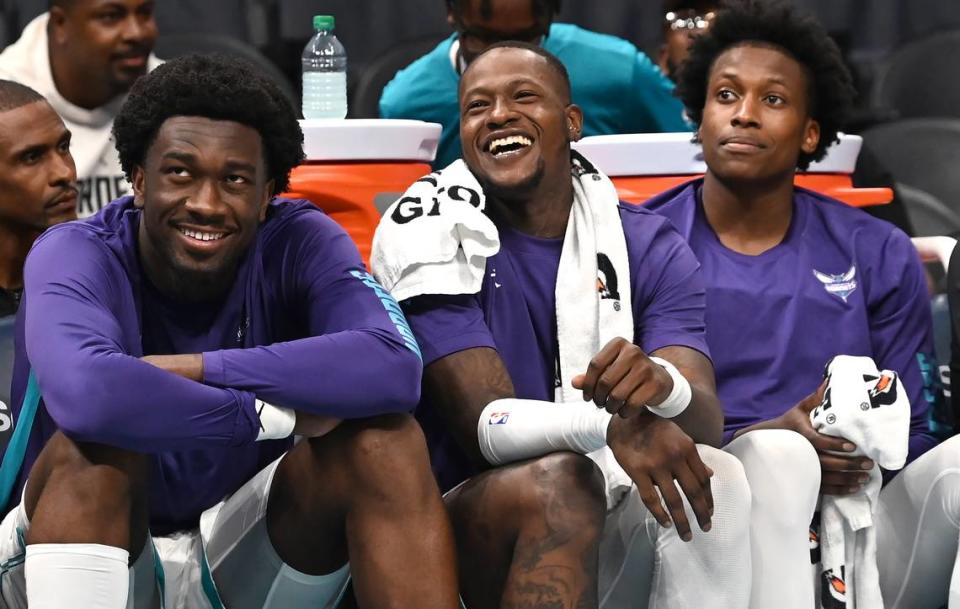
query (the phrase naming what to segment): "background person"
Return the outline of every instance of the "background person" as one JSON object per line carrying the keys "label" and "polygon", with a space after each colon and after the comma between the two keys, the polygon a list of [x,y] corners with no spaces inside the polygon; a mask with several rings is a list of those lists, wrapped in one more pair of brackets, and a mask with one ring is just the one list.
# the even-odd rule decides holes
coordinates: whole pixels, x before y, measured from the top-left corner
{"label": "background person", "polygon": [[0,77],[22,83],[41,93],[61,117],[72,134],[72,153],[75,159],[80,187],[77,212],[80,217],[90,216],[114,199],[131,191],[120,165],[111,133],[113,120],[122,105],[127,92],[136,79],[158,65],[160,61],[151,54],[157,35],[153,14],[155,0],[50,0],[49,12],[37,16],[24,29],[19,39],[0,53]]}

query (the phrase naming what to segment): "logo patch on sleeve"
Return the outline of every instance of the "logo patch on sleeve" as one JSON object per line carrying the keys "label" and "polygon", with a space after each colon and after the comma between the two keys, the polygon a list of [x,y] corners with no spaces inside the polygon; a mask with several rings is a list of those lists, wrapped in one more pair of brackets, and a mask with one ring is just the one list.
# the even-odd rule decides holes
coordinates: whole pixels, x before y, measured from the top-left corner
{"label": "logo patch on sleeve", "polygon": [[509,412],[495,412],[490,414],[489,425],[502,425],[507,423],[509,416]]}

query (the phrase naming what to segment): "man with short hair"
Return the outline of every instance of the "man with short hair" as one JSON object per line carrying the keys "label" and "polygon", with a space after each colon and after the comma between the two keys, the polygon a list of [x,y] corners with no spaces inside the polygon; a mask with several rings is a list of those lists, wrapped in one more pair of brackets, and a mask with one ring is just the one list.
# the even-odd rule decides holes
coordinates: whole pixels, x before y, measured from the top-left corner
{"label": "man with short hair", "polygon": [[427,54],[399,72],[385,88],[380,101],[380,113],[383,118],[405,118],[440,123],[443,129],[434,166],[440,169],[460,157],[459,116],[457,101],[458,82],[466,66],[489,46],[499,41],[515,40],[539,45],[560,59],[570,74],[573,101],[584,109],[583,136],[623,133],[689,131],[680,103],[672,95],[673,87],[646,55],[626,40],[589,31],[570,24],[552,23],[560,9],[560,0],[446,0],[448,21],[456,32]]}
{"label": "man with short hair", "polygon": [[[746,531],[750,495],[737,460],[709,446],[719,441],[722,422],[703,334],[703,296],[697,261],[668,223],[639,208],[620,204],[611,182],[569,147],[583,132],[583,112],[571,102],[569,80],[563,65],[543,48],[518,41],[495,44],[469,64],[460,81],[460,130],[464,160],[422,179],[384,215],[375,240],[374,269],[401,300],[425,356],[424,397],[417,413],[427,433],[436,472],[444,489],[458,544],[462,593],[467,606],[476,609],[525,606],[599,607],[745,607],[750,583],[741,574],[750,561]],[[478,244],[488,247],[477,262]]]}
{"label": "man with short hair", "polygon": [[8,80],[0,80],[0,322],[3,326],[0,348],[0,446],[5,446],[8,440],[12,421],[9,407],[11,378],[13,366],[13,317],[18,310],[23,289],[23,265],[29,251],[37,237],[50,226],[75,219],[77,192],[75,167],[70,151],[70,134],[57,114],[40,94],[26,86]]}
{"label": "man with short hair", "polygon": [[[311,203],[274,198],[287,187],[289,170],[303,160],[302,133],[291,108],[275,85],[248,68],[229,59],[189,56],[164,65],[136,83],[114,126],[120,161],[135,190],[88,220],[55,227],[38,240],[27,260],[14,386],[17,428],[0,472],[0,487],[12,507],[0,526],[0,558],[5,566],[0,592],[10,607],[191,608],[269,609],[334,606],[351,574],[361,606],[455,608],[457,601],[452,537],[420,429],[408,413],[419,398],[420,352],[398,306],[365,270],[349,237]],[[306,438],[294,446],[293,433]]]}
{"label": "man with short hair", "polygon": [[[960,438],[938,445],[928,426],[928,412],[936,393],[931,318],[925,278],[916,250],[902,230],[831,198],[794,186],[795,172],[824,157],[853,106],[854,88],[835,44],[820,24],[783,1],[739,0],[720,10],[708,31],[694,41],[678,82],[678,91],[696,128],[707,169],[705,176],[654,197],[645,207],[665,216],[685,236],[703,266],[707,289],[707,338],[717,368],[718,392],[724,407],[726,449],[742,459],[753,496],[751,531],[754,565],[752,608],[808,608],[816,602],[810,570],[810,522],[822,495],[865,501],[876,488],[880,497],[861,523],[872,524],[876,537],[875,556],[858,541],[855,562],[852,551],[819,572],[822,608],[862,602],[873,560],[880,576],[867,593],[883,592],[882,606],[903,609],[937,608],[960,599],[960,564],[957,560],[960,509]],[[865,357],[900,376],[886,397],[879,390],[852,407],[864,417],[898,393],[907,395],[911,408],[901,428],[884,430],[875,444],[900,438],[908,448],[905,467],[879,491],[880,468],[848,438],[822,433],[812,423],[811,410],[837,406],[824,396],[824,367],[838,354]],[[826,418],[853,420],[834,409]]]}
{"label": "man with short hair", "polygon": [[0,80],[0,317],[16,314],[23,288],[23,265],[30,248],[38,236],[50,226],[76,218],[77,187],[75,166],[70,150],[71,134],[47,101],[33,89],[12,81]]}
{"label": "man with short hair", "polygon": [[136,79],[158,65],[160,61],[151,54],[157,35],[153,14],[155,0],[50,0],[49,11],[38,16],[25,27],[19,39],[0,53],[0,77],[22,83],[40,92],[59,114],[73,135],[72,148],[80,183],[79,217],[90,216],[114,199],[129,192],[130,187],[121,169],[111,135],[111,126],[127,92]]}

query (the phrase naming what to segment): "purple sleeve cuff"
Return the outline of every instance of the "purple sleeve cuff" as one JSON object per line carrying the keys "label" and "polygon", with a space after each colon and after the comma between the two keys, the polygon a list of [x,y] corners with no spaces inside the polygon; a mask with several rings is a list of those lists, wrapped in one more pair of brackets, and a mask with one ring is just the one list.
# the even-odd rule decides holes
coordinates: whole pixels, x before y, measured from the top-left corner
{"label": "purple sleeve cuff", "polygon": [[429,343],[421,343],[424,367],[451,354],[473,348],[482,347],[497,348],[488,332],[469,332],[454,335],[442,340]]}
{"label": "purple sleeve cuff", "polygon": [[222,351],[202,352],[203,370],[203,377],[204,383],[215,386],[222,387],[227,386],[226,380],[226,373],[224,369],[223,356]]}
{"label": "purple sleeve cuff", "polygon": [[704,335],[684,332],[668,335],[659,336],[652,340],[643,341],[645,344],[638,345],[648,354],[652,354],[659,350],[667,347],[676,346],[689,348],[700,352],[712,362],[712,358],[709,351]]}

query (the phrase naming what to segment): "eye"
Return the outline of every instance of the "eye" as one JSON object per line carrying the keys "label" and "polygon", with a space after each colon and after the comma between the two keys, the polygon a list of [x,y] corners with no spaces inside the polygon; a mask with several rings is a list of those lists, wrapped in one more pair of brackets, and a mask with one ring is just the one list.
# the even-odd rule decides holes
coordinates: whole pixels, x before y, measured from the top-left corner
{"label": "eye", "polygon": [[189,177],[189,171],[185,167],[181,166],[170,166],[162,170],[164,174],[179,178]]}
{"label": "eye", "polygon": [[776,106],[784,105],[787,101],[782,97],[775,94],[768,94],[764,99],[765,102],[771,105]]}
{"label": "eye", "polygon": [[20,159],[21,163],[28,165],[33,165],[39,162],[43,157],[43,151],[39,150],[29,150],[20,155]]}
{"label": "eye", "polygon": [[241,185],[248,184],[249,180],[244,176],[235,174],[230,175],[226,176],[226,181],[231,184],[236,185]]}
{"label": "eye", "polygon": [[487,103],[483,100],[476,99],[468,102],[465,108],[465,112],[469,112],[481,109],[486,107]]}
{"label": "eye", "polygon": [[105,24],[112,24],[117,22],[121,20],[123,16],[122,12],[117,10],[112,10],[101,13],[96,16],[96,19]]}
{"label": "eye", "polygon": [[537,94],[532,91],[524,90],[515,93],[515,99],[519,100],[523,99],[530,100],[537,97]]}
{"label": "eye", "polygon": [[717,100],[723,102],[732,101],[736,99],[736,94],[732,90],[724,88],[719,90],[716,95]]}

